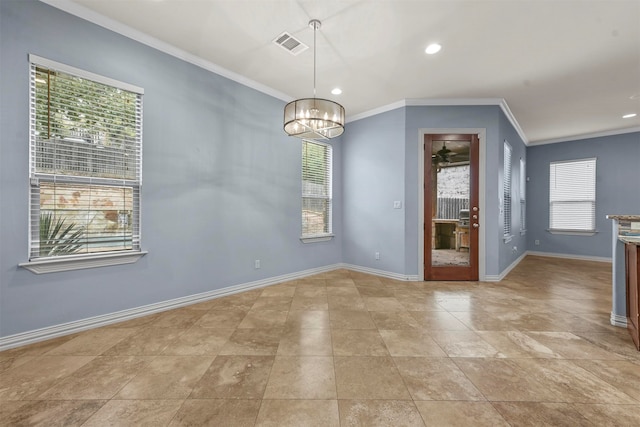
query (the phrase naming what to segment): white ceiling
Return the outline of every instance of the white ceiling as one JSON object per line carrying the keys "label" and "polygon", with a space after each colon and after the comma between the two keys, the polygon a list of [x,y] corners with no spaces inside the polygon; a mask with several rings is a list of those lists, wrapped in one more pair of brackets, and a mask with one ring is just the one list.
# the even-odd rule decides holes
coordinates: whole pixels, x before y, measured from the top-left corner
{"label": "white ceiling", "polygon": [[[322,21],[317,44],[318,96],[336,100],[345,106],[348,118],[361,117],[368,112],[407,99],[451,99],[504,98],[530,143],[553,141],[578,136],[640,129],[640,0],[504,0],[500,1],[335,0],[43,0],[48,3],[87,18],[152,45],[162,45],[174,54],[185,56],[286,100],[313,95],[313,50],[309,49],[295,57],[271,42],[285,30],[308,45],[313,47],[313,30],[306,25],[312,17]],[[439,42],[444,48],[436,55],[426,55],[423,50],[431,42]],[[344,93],[336,97],[329,92],[339,86]],[[635,118],[623,119],[622,114],[639,113]]]}

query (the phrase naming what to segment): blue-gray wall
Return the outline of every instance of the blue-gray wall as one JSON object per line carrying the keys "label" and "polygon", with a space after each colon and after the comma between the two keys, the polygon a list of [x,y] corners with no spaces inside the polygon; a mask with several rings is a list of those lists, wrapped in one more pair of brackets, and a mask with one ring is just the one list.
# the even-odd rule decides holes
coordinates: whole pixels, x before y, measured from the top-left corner
{"label": "blue-gray wall", "polygon": [[[301,231],[301,141],[286,136],[282,130],[283,102],[34,0],[1,0],[0,5],[0,114],[0,337],[271,277],[336,264],[342,261],[341,185],[334,187],[334,241],[302,245],[299,239]],[[51,274],[36,275],[17,266],[28,259],[28,99],[29,53],[145,88],[142,208],[142,247],[150,253],[135,264]],[[341,183],[341,143],[334,143],[334,181]],[[254,259],[261,259],[261,270],[254,269]]]}
{"label": "blue-gray wall", "polygon": [[[612,232],[611,221],[606,219],[606,214],[640,214],[640,190],[638,172],[640,168],[640,132],[619,135],[528,147],[527,151],[529,180],[527,190],[527,207],[528,225],[527,237],[529,250],[542,252],[566,254],[578,256],[612,258]],[[592,236],[583,236],[551,234],[547,231],[549,227],[549,162],[580,159],[584,158],[596,158],[596,234]],[[539,245],[535,245],[535,240],[539,240]]]}
{"label": "blue-gray wall", "polygon": [[[626,302],[624,254],[623,244],[614,237],[612,221],[605,218],[609,214],[640,214],[640,190],[638,172],[640,168],[640,132],[527,147],[528,161],[527,167],[530,180],[527,187],[528,243],[529,250],[585,257],[614,258],[613,271],[612,314],[624,318],[626,314]],[[547,231],[549,223],[549,164],[554,161],[573,160],[583,158],[596,158],[596,234],[591,236],[551,234]],[[540,245],[534,244],[537,239]]]}
{"label": "blue-gray wall", "polygon": [[[420,142],[422,129],[486,129],[486,142],[485,193],[479,196],[486,199],[485,226],[485,275],[496,277],[526,250],[526,245],[519,232],[507,246],[502,239],[502,223],[498,200],[501,194],[503,161],[502,141],[507,138],[514,149],[514,159],[525,155],[525,145],[498,106],[408,106],[350,123],[343,139],[343,177],[344,259],[346,263],[387,271],[407,276],[417,276],[423,263],[418,259],[419,243],[419,227],[423,223],[419,217],[420,172],[419,167],[422,150]],[[402,201],[402,210],[393,209],[393,200]],[[518,245],[518,253],[512,253],[511,247]],[[374,253],[380,251],[380,260],[375,260]]]}
{"label": "blue-gray wall", "polygon": [[[286,137],[282,131],[283,102],[34,0],[0,0],[0,287],[0,337],[263,279],[343,262],[407,276],[418,275],[419,198],[420,129],[464,128],[485,129],[485,211],[485,275],[496,278],[527,249],[574,255],[611,257],[611,228],[604,216],[609,213],[640,213],[639,190],[620,190],[624,184],[636,180],[640,155],[640,133],[527,148],[498,106],[408,106],[350,123],[345,134],[334,142],[334,240],[305,245],[300,242],[300,141]],[[142,203],[142,247],[150,253],[135,264],[37,276],[17,266],[28,257],[28,57],[31,53],[144,88],[144,157]],[[553,236],[546,232],[548,220],[548,161],[598,157],[597,210],[599,234],[593,237]],[[518,204],[514,197],[512,242],[503,242],[501,207],[504,139],[513,147],[513,187],[518,187],[520,157],[527,158],[527,235],[520,235]],[[253,269],[253,260],[261,259],[262,269]],[[402,209],[393,209],[393,201],[402,201]]]}
{"label": "blue-gray wall", "polygon": [[[512,196],[511,207],[511,224],[512,236],[511,240],[500,239],[498,243],[499,267],[500,272],[504,271],[508,267],[527,250],[527,246],[526,231],[522,231],[520,211],[520,158],[526,161],[527,155],[527,148],[524,143],[507,118],[504,113],[500,112],[499,121],[499,148],[500,162],[497,166],[498,174],[498,186],[499,190],[498,199],[503,200],[504,155],[504,142],[507,141],[512,148],[511,159],[512,166],[511,175],[511,192]],[[504,228],[504,216],[501,212],[498,217],[499,221],[498,228],[498,234],[502,236]]]}
{"label": "blue-gray wall", "polygon": [[[406,162],[407,166],[406,173],[406,207],[407,225],[406,236],[407,268],[414,274],[418,274],[418,270],[422,268],[422,262],[418,260],[418,246],[420,218],[418,205],[420,188],[419,165],[419,156],[422,156],[420,134],[420,129],[482,128],[486,129],[487,172],[485,176],[487,184],[493,181],[495,177],[497,164],[495,147],[498,139],[498,116],[501,108],[494,106],[474,106],[470,107],[452,106],[448,107],[430,106],[407,107],[406,134],[406,143],[407,149]],[[496,211],[497,205],[487,205],[487,212],[479,212],[486,215],[486,239],[484,251],[486,258],[485,266],[487,274],[497,274],[498,263],[495,254]],[[494,185],[487,185],[487,190],[489,194],[494,192]],[[480,194],[480,198],[488,196]]]}
{"label": "blue-gray wall", "polygon": [[[345,263],[391,272],[403,275],[416,273],[408,273],[405,269],[405,255],[404,236],[406,224],[404,214],[406,206],[404,199],[405,187],[405,108],[399,108],[385,113],[350,123],[343,137],[343,216],[344,228],[343,251]],[[402,209],[394,209],[393,201],[402,201]],[[379,252],[381,258],[375,261],[375,252]]]}

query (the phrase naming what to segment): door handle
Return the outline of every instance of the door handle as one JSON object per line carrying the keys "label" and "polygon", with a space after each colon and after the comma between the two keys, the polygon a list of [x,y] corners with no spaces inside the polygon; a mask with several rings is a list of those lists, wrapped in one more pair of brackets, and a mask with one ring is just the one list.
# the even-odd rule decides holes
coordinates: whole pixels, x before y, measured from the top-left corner
{"label": "door handle", "polygon": [[474,207],[471,209],[475,212],[479,211],[478,210],[478,207]]}
{"label": "door handle", "polygon": [[477,223],[473,223],[473,225],[471,225],[475,228],[478,228],[479,226],[479,224]]}

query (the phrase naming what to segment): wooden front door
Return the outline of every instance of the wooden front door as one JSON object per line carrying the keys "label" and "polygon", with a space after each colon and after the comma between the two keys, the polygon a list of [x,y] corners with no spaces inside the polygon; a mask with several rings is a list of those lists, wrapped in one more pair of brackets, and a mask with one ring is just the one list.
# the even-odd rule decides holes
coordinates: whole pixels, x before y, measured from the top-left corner
{"label": "wooden front door", "polygon": [[478,184],[479,154],[479,142],[477,134],[427,134],[424,138],[425,172],[424,205],[424,237],[424,280],[478,280],[478,243],[479,211]]}

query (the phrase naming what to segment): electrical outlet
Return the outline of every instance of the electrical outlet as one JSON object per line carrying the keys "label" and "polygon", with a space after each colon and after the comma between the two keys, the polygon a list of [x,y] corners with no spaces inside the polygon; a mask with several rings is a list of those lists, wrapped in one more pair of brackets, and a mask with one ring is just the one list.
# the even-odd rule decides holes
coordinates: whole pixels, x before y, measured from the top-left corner
{"label": "electrical outlet", "polygon": [[255,269],[260,269],[261,265],[260,260],[255,260],[254,265],[255,265]]}
{"label": "electrical outlet", "polygon": [[394,201],[393,204],[394,209],[401,209],[402,207],[402,202],[400,201]]}
{"label": "electrical outlet", "polygon": [[534,243],[535,245],[539,245],[540,244],[540,240],[535,240]]}
{"label": "electrical outlet", "polygon": [[379,252],[375,252],[375,258],[376,260],[380,260],[380,254]]}

